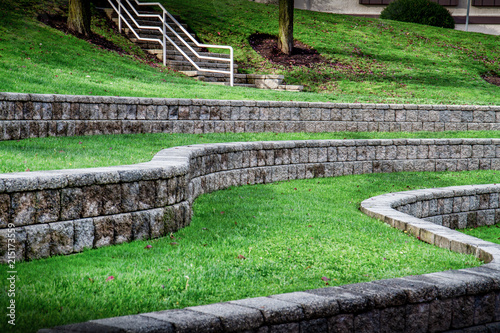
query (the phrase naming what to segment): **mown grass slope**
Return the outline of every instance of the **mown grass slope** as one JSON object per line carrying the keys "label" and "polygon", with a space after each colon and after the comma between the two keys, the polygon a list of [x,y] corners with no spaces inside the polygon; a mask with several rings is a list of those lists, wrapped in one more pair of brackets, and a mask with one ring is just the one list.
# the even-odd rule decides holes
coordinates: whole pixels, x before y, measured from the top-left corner
{"label": "mown grass slope", "polygon": [[0,10],[5,13],[0,20],[0,90],[22,92],[138,96],[237,99],[327,101],[350,102],[449,104],[500,104],[500,88],[484,81],[482,74],[500,74],[500,37],[404,23],[297,10],[295,14],[295,38],[319,51],[331,64],[308,67],[287,68],[271,63],[256,53],[249,45],[248,38],[254,32],[276,34],[278,29],[278,10],[276,6],[260,4],[244,0],[162,0],[166,7],[183,18],[204,42],[232,45],[242,71],[251,72],[284,74],[288,84],[303,84],[310,93],[290,93],[214,86],[193,81],[173,72],[153,68],[131,57],[99,49],[86,42],[43,25],[35,20],[36,10],[56,1],[7,0],[0,2]]}

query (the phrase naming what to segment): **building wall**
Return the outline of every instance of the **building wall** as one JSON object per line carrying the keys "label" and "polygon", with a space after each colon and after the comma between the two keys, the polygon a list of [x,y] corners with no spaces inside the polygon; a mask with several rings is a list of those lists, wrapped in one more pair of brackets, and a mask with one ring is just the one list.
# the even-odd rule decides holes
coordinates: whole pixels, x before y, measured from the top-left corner
{"label": "building wall", "polygon": [[[295,8],[308,10],[342,14],[368,16],[378,16],[382,10],[387,6],[385,5],[361,5],[359,0],[295,0]],[[475,6],[471,5],[470,14],[469,31],[485,33],[489,34],[500,35],[500,6],[493,6],[489,7],[481,6]],[[458,6],[445,6],[454,17],[457,23],[456,30],[465,30],[465,20],[468,0],[458,0]],[[252,0],[261,3],[275,3],[278,1],[272,0]],[[473,4],[474,0],[470,2]]]}

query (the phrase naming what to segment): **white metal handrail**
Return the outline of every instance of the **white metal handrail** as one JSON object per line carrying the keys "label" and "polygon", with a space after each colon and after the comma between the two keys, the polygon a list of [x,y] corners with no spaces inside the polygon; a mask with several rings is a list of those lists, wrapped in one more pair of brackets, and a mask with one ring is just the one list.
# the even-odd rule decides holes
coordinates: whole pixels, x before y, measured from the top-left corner
{"label": "white metal handrail", "polygon": [[[122,21],[126,24],[136,37],[139,40],[152,41],[157,42],[163,47],[163,64],[166,65],[166,43],[167,41],[175,47],[175,49],[199,71],[229,74],[230,78],[230,85],[234,86],[234,52],[232,46],[212,45],[199,43],[160,3],[142,3],[137,0],[133,1],[140,6],[159,6],[163,12],[162,15],[156,14],[145,14],[139,13],[131,3],[127,0],[116,0],[116,6],[113,0],[107,0],[118,15],[120,33],[122,29]],[[179,40],[199,59],[218,61],[229,62],[230,67],[229,71],[214,69],[202,68],[175,43],[166,33],[167,27],[172,34]],[[167,16],[178,28],[198,47],[228,49],[230,52],[229,58],[213,57],[200,55],[197,51],[193,49],[189,43],[176,32],[166,21]],[[128,21],[122,11],[124,12],[137,28],[142,29],[159,30],[163,36],[162,40],[153,38],[144,38],[139,35]],[[138,23],[126,7],[125,2],[129,6],[137,17],[157,17],[162,24],[162,28],[155,26],[143,26]]]}

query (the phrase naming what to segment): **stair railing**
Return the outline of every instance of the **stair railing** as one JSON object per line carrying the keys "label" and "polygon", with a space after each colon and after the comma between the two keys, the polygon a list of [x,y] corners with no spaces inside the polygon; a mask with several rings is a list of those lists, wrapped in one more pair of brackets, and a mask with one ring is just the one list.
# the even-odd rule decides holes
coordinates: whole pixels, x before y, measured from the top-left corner
{"label": "stair railing", "polygon": [[[166,66],[166,51],[167,41],[194,67],[199,71],[229,74],[230,78],[230,85],[234,86],[234,52],[231,46],[200,44],[160,3],[142,3],[137,0],[133,1],[139,6],[159,6],[162,11],[162,15],[158,14],[146,14],[138,12],[129,0],[107,0],[118,15],[118,23],[119,31],[122,32],[122,22],[125,23],[138,40],[151,41],[157,42],[162,46],[163,52],[163,65]],[[167,29],[190,51],[199,59],[216,61],[229,62],[230,71],[206,68],[202,68],[173,41],[167,34]],[[201,55],[167,23],[167,16],[197,47],[208,48],[213,48],[228,49],[230,53],[228,58],[204,56]],[[143,17],[158,18],[161,23],[162,27],[154,26],[145,26],[138,23],[125,4],[132,10],[136,17]],[[136,28],[142,29],[157,30],[162,34],[162,40],[155,38],[149,38],[141,37],[129,22],[132,21]]]}

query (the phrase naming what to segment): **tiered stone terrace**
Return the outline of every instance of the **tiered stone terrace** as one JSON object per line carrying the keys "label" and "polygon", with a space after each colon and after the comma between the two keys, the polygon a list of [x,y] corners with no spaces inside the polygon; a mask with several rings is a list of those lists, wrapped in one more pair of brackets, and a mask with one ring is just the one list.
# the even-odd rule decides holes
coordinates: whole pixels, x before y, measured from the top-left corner
{"label": "tiered stone terrace", "polygon": [[[160,236],[189,225],[193,200],[200,194],[239,185],[276,182],[284,180],[383,172],[500,169],[500,139],[400,139],[396,140],[339,140],[262,142],[197,145],[167,149],[158,153],[151,162],[119,167],[6,174],[0,175],[0,250],[4,261],[9,222],[15,226],[18,259],[27,260],[77,252],[86,247],[98,247]],[[429,274],[222,303],[190,308],[99,320],[49,329],[43,332],[177,332],[431,332],[472,329],[487,332],[500,331],[500,246],[457,233],[448,228],[492,223],[498,220],[498,186],[492,185],[391,194],[362,202],[362,210],[427,242],[457,251],[476,255],[488,263],[478,268]],[[136,99],[103,97],[89,98],[67,96],[10,94],[2,93],[0,97],[0,129],[4,140],[35,136],[108,133],[110,127],[115,133],[150,131],[261,131],[267,128],[287,130],[391,130],[498,129],[500,111],[499,107],[473,107],[295,103]]]}
{"label": "tiered stone terrace", "polygon": [[391,132],[481,130],[500,130],[500,106],[426,105],[351,104],[261,101],[240,101],[109,97],[0,93],[0,140],[15,140],[32,137],[86,135],[103,134],[158,133],[213,133],[236,132],[295,132],[382,131]]}

